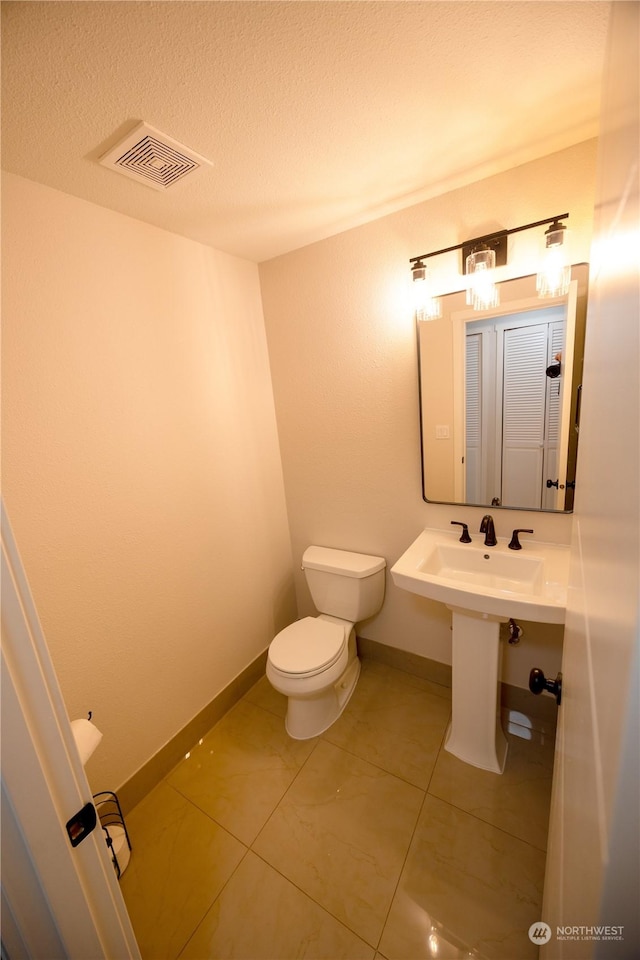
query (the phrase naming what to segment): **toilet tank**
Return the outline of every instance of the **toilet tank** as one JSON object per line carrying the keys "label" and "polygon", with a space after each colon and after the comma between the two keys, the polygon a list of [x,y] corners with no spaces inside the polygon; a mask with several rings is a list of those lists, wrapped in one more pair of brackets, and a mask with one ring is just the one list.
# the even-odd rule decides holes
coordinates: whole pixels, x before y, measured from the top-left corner
{"label": "toilet tank", "polygon": [[380,610],[384,596],[386,562],[384,558],[317,546],[309,546],[303,555],[302,565],[315,607],[319,612],[355,623],[372,616]]}

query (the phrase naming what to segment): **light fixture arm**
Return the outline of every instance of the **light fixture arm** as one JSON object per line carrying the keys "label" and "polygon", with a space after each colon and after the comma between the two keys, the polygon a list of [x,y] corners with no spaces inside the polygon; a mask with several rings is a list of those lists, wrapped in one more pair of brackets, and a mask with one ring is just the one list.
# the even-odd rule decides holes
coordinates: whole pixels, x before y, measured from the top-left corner
{"label": "light fixture arm", "polygon": [[488,244],[498,238],[521,232],[545,225],[558,223],[569,218],[569,213],[564,214],[544,219],[524,225],[475,238],[471,240],[434,251],[430,253],[426,253],[409,259],[410,264],[443,254],[463,249],[463,247],[472,247],[484,243]]}

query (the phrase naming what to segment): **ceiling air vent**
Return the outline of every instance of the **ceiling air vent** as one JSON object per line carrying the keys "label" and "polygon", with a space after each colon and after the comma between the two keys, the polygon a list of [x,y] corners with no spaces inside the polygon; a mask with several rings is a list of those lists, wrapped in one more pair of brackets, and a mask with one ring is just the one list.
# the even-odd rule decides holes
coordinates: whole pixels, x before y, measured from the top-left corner
{"label": "ceiling air vent", "polygon": [[211,165],[210,161],[142,121],[122,140],[101,157],[99,162],[109,168],[160,191],[164,191],[204,165]]}

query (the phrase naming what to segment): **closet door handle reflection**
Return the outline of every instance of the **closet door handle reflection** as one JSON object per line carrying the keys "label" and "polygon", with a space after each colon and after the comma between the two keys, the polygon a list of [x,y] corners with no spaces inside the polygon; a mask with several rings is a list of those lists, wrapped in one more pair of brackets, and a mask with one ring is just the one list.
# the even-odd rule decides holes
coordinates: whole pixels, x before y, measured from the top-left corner
{"label": "closet door handle reflection", "polygon": [[579,432],[579,425],[581,409],[582,391],[582,384],[579,384],[577,388],[576,401],[576,410],[575,415],[574,428],[577,435]]}

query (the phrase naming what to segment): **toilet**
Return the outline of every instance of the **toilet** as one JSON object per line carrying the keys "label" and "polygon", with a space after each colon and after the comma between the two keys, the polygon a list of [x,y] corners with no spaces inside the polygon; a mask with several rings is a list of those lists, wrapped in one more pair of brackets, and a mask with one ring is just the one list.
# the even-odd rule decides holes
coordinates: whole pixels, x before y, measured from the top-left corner
{"label": "toilet", "polygon": [[360,672],[360,662],[357,655],[355,624],[372,616],[380,610],[384,595],[386,562],[384,558],[317,546],[309,546],[303,555],[302,566],[318,616],[302,618],[284,629],[271,641],[267,660],[266,675],[272,686],[288,698],[285,726],[291,738],[302,740],[317,736],[333,724],[345,708],[355,688]]}

